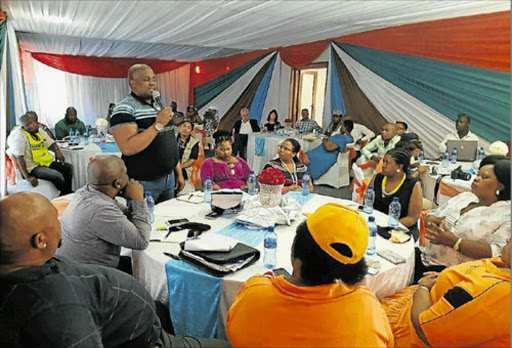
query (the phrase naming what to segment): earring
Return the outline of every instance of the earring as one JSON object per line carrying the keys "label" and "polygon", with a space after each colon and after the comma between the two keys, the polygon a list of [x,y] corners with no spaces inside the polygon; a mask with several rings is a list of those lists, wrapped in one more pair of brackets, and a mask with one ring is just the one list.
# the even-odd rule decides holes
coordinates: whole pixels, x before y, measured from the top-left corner
{"label": "earring", "polygon": [[400,169],[397,169],[396,172],[399,173],[400,171]]}
{"label": "earring", "polygon": [[499,196],[500,192],[499,190],[496,190],[496,196]]}
{"label": "earring", "polygon": [[47,246],[47,244],[45,242],[43,245],[43,248],[46,248]]}

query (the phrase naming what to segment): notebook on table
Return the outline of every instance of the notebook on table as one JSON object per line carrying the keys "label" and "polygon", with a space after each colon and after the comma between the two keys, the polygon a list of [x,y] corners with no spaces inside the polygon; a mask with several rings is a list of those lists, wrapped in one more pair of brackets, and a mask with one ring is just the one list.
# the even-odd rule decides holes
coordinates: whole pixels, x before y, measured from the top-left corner
{"label": "notebook on table", "polygon": [[453,151],[453,148],[457,148],[458,153],[457,158],[458,161],[475,161],[478,147],[478,141],[460,140],[447,140],[447,149],[451,155]]}

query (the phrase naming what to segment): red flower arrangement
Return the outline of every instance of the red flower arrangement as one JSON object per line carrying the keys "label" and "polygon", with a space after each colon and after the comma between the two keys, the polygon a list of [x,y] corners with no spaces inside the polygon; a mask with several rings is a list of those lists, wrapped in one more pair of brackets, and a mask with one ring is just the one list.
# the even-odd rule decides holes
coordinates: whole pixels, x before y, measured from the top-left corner
{"label": "red flower arrangement", "polygon": [[283,173],[278,169],[271,168],[267,168],[261,172],[258,182],[262,184],[273,185],[280,185],[284,184],[285,180],[285,177]]}

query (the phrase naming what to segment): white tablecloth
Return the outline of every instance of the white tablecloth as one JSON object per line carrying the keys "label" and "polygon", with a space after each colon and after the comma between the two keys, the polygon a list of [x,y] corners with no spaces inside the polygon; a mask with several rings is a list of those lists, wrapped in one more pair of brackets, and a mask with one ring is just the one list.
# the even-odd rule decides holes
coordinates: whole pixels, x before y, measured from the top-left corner
{"label": "white tablecloth", "polygon": [[[271,133],[266,133],[262,134],[259,133],[249,134],[248,138],[247,153],[247,161],[250,168],[258,175],[266,164],[277,156],[277,144],[282,141],[291,137],[287,136],[278,136]],[[313,141],[309,141],[295,138],[301,144],[303,152],[306,152],[318,146],[322,143],[321,139],[317,139]],[[265,147],[263,156],[256,156],[256,147],[255,142],[257,137],[265,137]]]}
{"label": "white tablecloth", "polygon": [[[476,176],[472,175],[471,179],[467,181],[459,179],[453,180],[449,175],[444,177],[441,181],[443,185],[447,185],[452,193],[458,193],[467,191],[471,191],[471,185],[473,181]],[[434,203],[435,186],[436,182],[440,175],[425,174],[422,175],[423,187],[423,196],[429,200]],[[437,196],[437,206],[441,205],[451,198],[453,194],[448,195],[443,193],[443,190],[439,190]],[[459,162],[456,164],[451,164],[450,162],[449,169],[455,169],[460,165],[464,169],[470,169],[472,164],[471,162]],[[441,167],[440,161],[436,166],[439,168]],[[434,204],[434,208],[436,205]]]}
{"label": "white tablecloth", "polygon": [[[91,157],[93,158],[100,154],[103,154],[101,148],[95,144],[91,143],[86,146],[81,144],[82,149],[73,150],[73,147],[70,148],[61,146],[61,151],[63,154],[67,163],[69,163],[73,166],[72,189],[74,191],[86,185],[87,181],[87,168],[89,161]],[[105,155],[112,155],[121,156],[121,152],[115,153],[105,153]]]}
{"label": "white tablecloth", "polygon": [[[149,246],[145,251],[132,251],[134,276],[142,282],[155,300],[168,304],[168,291],[165,264],[169,259],[163,252],[169,252],[177,255],[180,249],[178,243],[150,242]],[[377,235],[376,250],[390,249],[404,257],[408,261],[397,266],[377,256],[382,266],[378,275],[366,276],[363,282],[376,293],[379,299],[393,294],[410,284],[414,269],[414,244],[413,239],[402,245],[391,243]],[[202,204],[197,205],[178,201],[174,199],[158,204],[155,209],[155,222],[152,229],[164,225],[169,218],[188,218],[192,221],[210,224],[213,228],[208,233],[216,232],[233,221],[221,217],[215,220],[207,220],[203,218],[210,210],[209,206]],[[227,314],[236,294],[243,283],[253,275],[269,271],[263,265],[263,242],[257,248],[261,253],[260,259],[254,264],[233,274],[224,277],[220,301],[220,324],[218,332],[218,338],[225,338],[224,325]],[[290,257],[292,243],[295,235],[296,228],[301,221],[297,221],[290,226],[279,226],[276,230],[278,237],[277,264],[276,268],[285,268],[291,275],[292,269]],[[331,201],[354,206],[353,202],[320,195],[315,195],[303,208],[303,212],[312,213],[319,207]],[[374,215],[378,225],[387,225],[387,215],[376,211]]]}

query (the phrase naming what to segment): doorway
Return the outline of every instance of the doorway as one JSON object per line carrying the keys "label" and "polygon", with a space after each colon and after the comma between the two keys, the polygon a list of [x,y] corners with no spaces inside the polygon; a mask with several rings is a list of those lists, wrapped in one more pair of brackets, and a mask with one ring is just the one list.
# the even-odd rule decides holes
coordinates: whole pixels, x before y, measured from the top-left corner
{"label": "doorway", "polygon": [[327,78],[327,63],[315,63],[301,69],[293,69],[292,74],[291,89],[290,114],[295,122],[301,118],[301,110],[306,108],[309,112],[310,118],[318,123],[322,128],[323,118],[323,111],[324,107]]}

